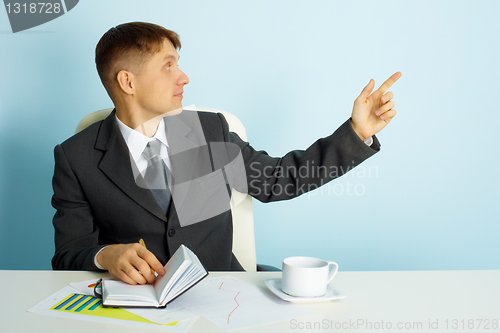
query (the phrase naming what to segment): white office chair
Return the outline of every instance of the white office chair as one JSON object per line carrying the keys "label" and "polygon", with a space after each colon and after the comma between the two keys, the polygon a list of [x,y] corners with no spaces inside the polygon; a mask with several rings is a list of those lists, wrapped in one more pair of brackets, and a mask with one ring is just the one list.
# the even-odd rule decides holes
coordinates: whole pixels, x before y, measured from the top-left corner
{"label": "white office chair", "polygon": [[[233,247],[232,251],[244,269],[248,272],[255,272],[257,268],[256,259],[256,254],[254,230],[253,213],[252,198],[248,195],[233,191],[233,195],[231,199],[231,207],[233,219]],[[229,130],[238,134],[242,140],[247,141],[246,131],[240,120],[235,116],[228,112],[214,109],[186,107],[186,110],[196,111],[219,112],[223,114],[229,125]],[[110,114],[113,108],[107,108],[89,114],[81,120],[76,129],[77,133],[96,122],[104,119]],[[262,265],[258,270],[277,270],[273,267]],[[235,200],[235,196],[243,196],[244,199]],[[239,202],[238,205],[234,205],[234,201]]]}

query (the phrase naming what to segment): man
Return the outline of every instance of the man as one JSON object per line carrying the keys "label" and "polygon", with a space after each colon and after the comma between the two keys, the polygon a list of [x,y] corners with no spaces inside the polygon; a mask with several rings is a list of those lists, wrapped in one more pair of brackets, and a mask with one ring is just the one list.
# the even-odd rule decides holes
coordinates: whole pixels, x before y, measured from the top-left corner
{"label": "man", "polygon": [[[187,113],[182,111],[183,88],[190,80],[178,67],[180,42],[177,34],[154,24],[136,22],[116,26],[104,34],[96,48],[96,66],[102,82],[116,108],[107,119],[92,125],[55,148],[54,193],[52,203],[57,210],[54,219],[56,251],[51,263],[54,269],[80,269],[89,270],[106,269],[113,275],[130,284],[152,283],[156,279],[150,268],[164,275],[163,265],[182,243],[194,251],[208,270],[243,270],[232,252],[232,220],[230,211],[226,210],[197,223],[183,224],[178,214],[180,203],[171,199],[176,194],[176,190],[169,191],[137,185],[146,179],[152,158],[148,153],[154,147],[163,161],[163,181],[167,183],[179,178],[175,170],[180,161],[173,152],[183,145],[178,137],[192,135],[188,124],[183,134],[177,134],[178,125],[169,127],[169,119],[183,119]],[[313,165],[348,170],[377,152],[380,146],[374,135],[388,124],[395,115],[393,94],[386,91],[402,75],[398,72],[373,93],[374,81],[370,81],[355,101],[351,117],[329,137],[318,140],[305,151],[293,151],[280,158],[269,157],[265,152],[255,150],[235,134],[229,132],[227,123],[221,114],[196,112],[203,134],[199,145],[184,151],[204,156],[213,165],[220,164],[210,147],[215,143],[237,146],[244,165],[248,193],[262,202],[290,199],[304,193],[304,185],[321,186],[336,177],[326,173],[303,177],[289,171]],[[197,161],[195,167],[201,176],[210,176],[211,172],[222,177],[215,169],[201,172]],[[145,239],[148,249],[138,243],[138,239]],[[206,202],[197,201],[193,204],[206,206]],[[287,191],[271,191],[278,186]]]}

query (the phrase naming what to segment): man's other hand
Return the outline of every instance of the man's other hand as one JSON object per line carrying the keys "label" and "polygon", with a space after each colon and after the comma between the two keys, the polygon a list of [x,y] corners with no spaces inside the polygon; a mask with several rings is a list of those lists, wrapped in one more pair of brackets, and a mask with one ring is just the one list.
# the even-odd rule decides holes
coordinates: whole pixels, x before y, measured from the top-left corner
{"label": "man's other hand", "polygon": [[140,284],[153,283],[155,280],[155,276],[150,269],[154,270],[162,277],[165,273],[164,268],[155,256],[143,246],[138,243],[132,244],[118,244],[106,246],[97,256],[97,262],[109,271],[114,277],[118,278],[127,283],[132,284]]}
{"label": "man's other hand", "polygon": [[394,95],[392,92],[386,92],[401,76],[401,72],[397,72],[381,85],[380,88],[371,94],[375,84],[374,80],[372,78],[355,101],[351,117],[351,122],[354,130],[362,140],[369,138],[384,128],[392,119],[397,114],[392,99]]}

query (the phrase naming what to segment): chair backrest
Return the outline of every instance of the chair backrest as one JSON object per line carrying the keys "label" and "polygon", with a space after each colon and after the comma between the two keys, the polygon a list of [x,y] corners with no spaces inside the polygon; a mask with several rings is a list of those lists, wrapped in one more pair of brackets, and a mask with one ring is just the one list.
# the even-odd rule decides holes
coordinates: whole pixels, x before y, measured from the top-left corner
{"label": "chair backrest", "polygon": [[[233,252],[240,263],[247,272],[256,272],[256,255],[254,229],[252,198],[248,195],[233,190],[233,194],[231,198],[231,207],[233,219]],[[235,116],[229,112],[213,109],[196,107],[185,107],[185,110],[195,111],[218,112],[223,114],[229,125],[229,130],[238,134],[242,140],[247,141],[246,131],[240,120]],[[81,120],[76,129],[77,133],[96,122],[104,119],[110,114],[113,108],[107,108],[89,114]],[[237,206],[234,202],[238,202]]]}

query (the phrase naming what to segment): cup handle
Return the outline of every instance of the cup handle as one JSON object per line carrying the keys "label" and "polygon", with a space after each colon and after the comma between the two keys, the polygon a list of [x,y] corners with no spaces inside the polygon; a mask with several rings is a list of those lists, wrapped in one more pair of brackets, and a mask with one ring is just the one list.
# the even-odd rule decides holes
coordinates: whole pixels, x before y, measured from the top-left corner
{"label": "cup handle", "polygon": [[329,266],[332,265],[332,267],[330,271],[329,272],[328,279],[327,283],[330,283],[332,279],[333,279],[336,274],[338,270],[338,264],[335,262],[331,261],[327,261]]}

